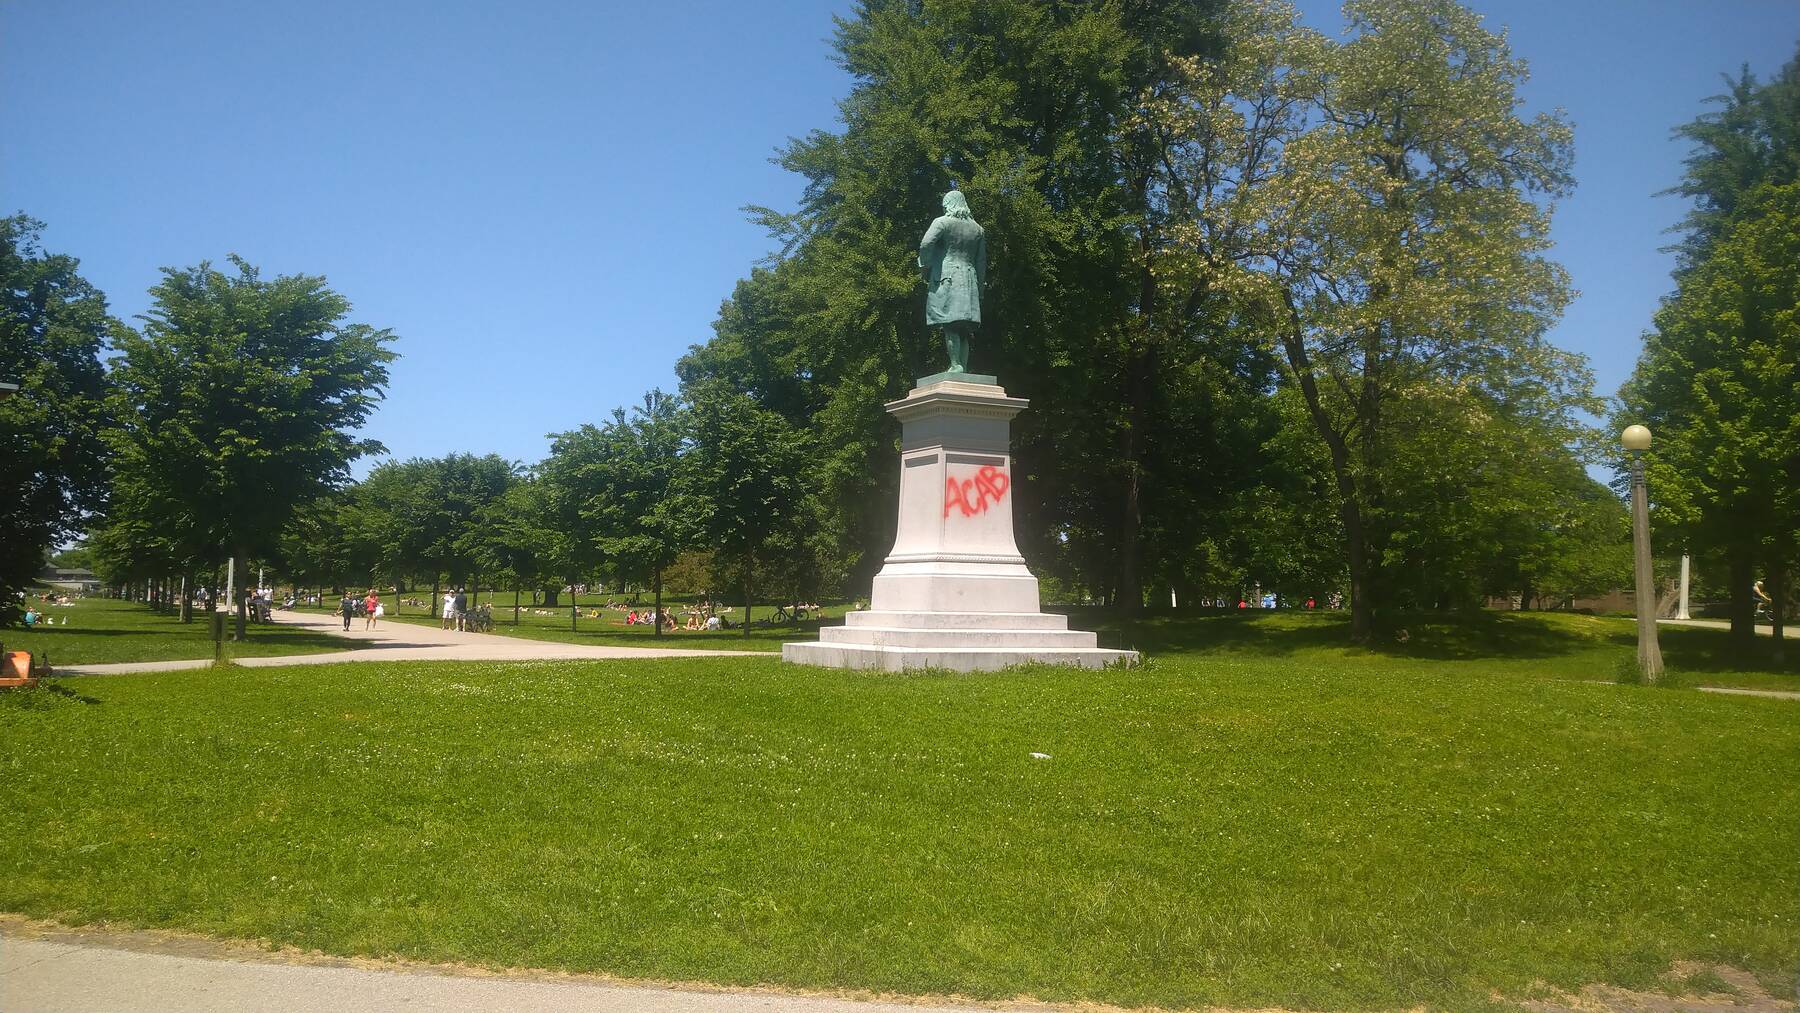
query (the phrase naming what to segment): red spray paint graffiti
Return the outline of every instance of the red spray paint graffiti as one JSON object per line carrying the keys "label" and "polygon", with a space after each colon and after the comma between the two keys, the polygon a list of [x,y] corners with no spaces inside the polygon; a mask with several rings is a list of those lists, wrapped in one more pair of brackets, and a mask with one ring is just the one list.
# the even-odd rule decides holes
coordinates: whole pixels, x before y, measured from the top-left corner
{"label": "red spray paint graffiti", "polygon": [[970,479],[959,480],[954,477],[947,477],[945,494],[944,517],[949,517],[953,509],[960,510],[962,516],[967,517],[985,513],[990,506],[1001,501],[1010,487],[1010,478],[1000,469],[992,465],[983,467]]}

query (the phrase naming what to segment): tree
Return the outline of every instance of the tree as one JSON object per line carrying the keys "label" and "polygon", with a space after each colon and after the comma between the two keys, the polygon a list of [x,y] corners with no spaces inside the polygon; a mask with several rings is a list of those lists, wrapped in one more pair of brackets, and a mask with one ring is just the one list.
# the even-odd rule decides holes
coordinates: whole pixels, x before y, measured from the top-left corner
{"label": "tree", "polygon": [[[198,540],[243,565],[249,556],[273,556],[295,509],[346,483],[351,461],[382,449],[378,442],[353,436],[384,395],[392,332],[346,321],[352,306],[317,276],[287,275],[266,282],[252,265],[233,255],[234,275],[203,264],[187,269],[165,269],[139,333],[123,328],[114,342],[120,354],[113,359],[115,426],[106,434],[117,458],[116,471],[156,518],[173,518]],[[236,636],[244,636],[245,613],[239,601]]]}
{"label": "tree", "polygon": [[50,565],[60,568],[71,569],[91,569],[93,564],[93,551],[91,547],[84,543],[74,545],[66,549],[52,553],[50,560]]}
{"label": "tree", "polygon": [[834,47],[855,81],[836,132],[817,131],[785,148],[781,164],[807,178],[805,197],[792,215],[756,209],[783,244],[783,256],[743,281],[720,312],[713,339],[682,362],[683,383],[721,379],[817,438],[808,482],[817,492],[820,571],[864,587],[892,543],[895,430],[878,405],[906,393],[910,379],[937,370],[937,344],[924,326],[914,258],[918,238],[952,181],[966,193],[989,238],[992,266],[973,363],[1036,403],[1014,428],[1015,508],[1022,549],[1037,567],[1073,573],[1127,610],[1141,606],[1146,583],[1185,572],[1172,553],[1228,538],[1223,505],[1242,497],[1260,477],[1254,434],[1268,430],[1274,363],[1249,327],[1233,325],[1223,300],[1197,279],[1171,280],[1167,267],[1192,219],[1166,131],[1139,118],[1140,107],[1194,60],[1228,51],[1242,40],[1221,28],[1222,2],[1107,4],[1014,2],[865,3],[839,25]]}
{"label": "tree", "polygon": [[338,592],[359,585],[373,586],[380,561],[379,544],[366,524],[361,523],[363,513],[356,487],[352,486],[304,505],[295,511],[281,538],[279,558],[282,572],[297,585],[326,587]]}
{"label": "tree", "polygon": [[1378,614],[1397,603],[1392,563],[1396,534],[1418,531],[1394,510],[1406,487],[1396,472],[1406,454],[1430,452],[1406,417],[1408,408],[1435,403],[1439,410],[1532,419],[1532,427],[1559,433],[1574,430],[1572,414],[1591,399],[1579,358],[1549,347],[1542,336],[1570,297],[1565,272],[1547,259],[1549,212],[1532,195],[1561,195],[1569,189],[1570,133],[1562,119],[1546,114],[1527,122],[1515,113],[1525,68],[1475,14],[1448,0],[1355,0],[1344,7],[1352,38],[1337,46],[1298,36],[1244,102],[1270,131],[1213,228],[1238,238],[1213,263],[1243,269],[1220,283],[1266,298],[1290,382],[1300,389],[1314,428],[1328,452],[1345,542],[1356,639],[1371,639]]}
{"label": "tree", "polygon": [[484,527],[495,502],[501,501],[518,478],[518,468],[501,456],[461,453],[435,458],[415,458],[402,462],[385,462],[374,469],[359,488],[358,498],[379,545],[381,566],[397,574],[429,574],[433,584],[432,614],[436,616],[443,579],[447,576],[453,586],[479,573],[482,562],[492,557],[485,547],[490,540]]}
{"label": "tree", "polygon": [[[534,603],[540,588],[555,590],[561,583],[551,579],[559,572],[554,565],[560,536],[546,524],[545,491],[542,484],[534,475],[525,474],[481,510],[477,518],[476,553],[478,559],[495,577],[510,580],[515,591],[514,622],[518,621],[519,588],[528,585],[534,587]],[[556,604],[554,595],[548,603]]]}
{"label": "tree", "polygon": [[8,478],[0,505],[0,627],[18,620],[18,593],[34,583],[50,549],[82,529],[87,517],[105,505],[106,448],[101,436],[106,420],[107,379],[99,357],[118,322],[108,314],[104,296],[79,276],[76,258],[44,252],[39,243],[44,224],[21,214],[0,219],[0,381],[21,387],[13,396],[0,398],[0,474]]}
{"label": "tree", "polygon": [[1729,226],[1700,261],[1682,274],[1677,294],[1660,308],[1634,374],[1623,391],[1619,419],[1648,423],[1657,439],[1648,461],[1650,483],[1656,497],[1656,526],[1693,550],[1723,554],[1728,570],[1733,635],[1741,649],[1753,643],[1755,603],[1751,591],[1761,561],[1782,614],[1800,526],[1800,267],[1800,183],[1760,187],[1745,196]]}
{"label": "tree", "polygon": [[1800,522],[1800,366],[1796,319],[1800,308],[1800,113],[1800,61],[1799,55],[1764,85],[1744,70],[1716,100],[1722,108],[1676,130],[1692,144],[1683,181],[1671,191],[1694,201],[1683,222],[1676,292],[1659,309],[1634,374],[1621,391],[1615,423],[1646,422],[1657,438],[1648,460],[1655,526],[1694,552],[1721,557],[1727,571],[1733,639],[1741,650],[1754,644],[1754,584],[1760,563],[1777,600],[1776,617],[1783,615]]}
{"label": "tree", "polygon": [[1748,195],[1762,184],[1780,186],[1800,179],[1800,59],[1798,55],[1770,82],[1761,85],[1745,65],[1736,78],[1724,77],[1727,91],[1708,100],[1721,108],[1676,128],[1675,135],[1691,143],[1682,181],[1664,193],[1689,197],[1693,203],[1677,228],[1684,236],[1674,248],[1680,256],[1677,277],[1705,262],[1712,248],[1736,221]]}
{"label": "tree", "polygon": [[[652,390],[631,413],[616,408],[611,421],[600,427],[589,426],[554,437],[553,454],[562,456],[558,471],[582,499],[580,514],[593,533],[593,545],[621,577],[650,581],[657,615],[662,615],[663,573],[692,540],[691,508],[674,487],[683,447],[683,420],[679,401],[660,390]],[[662,623],[657,622],[653,635],[663,635]]]}
{"label": "tree", "polygon": [[745,609],[742,631],[748,633],[754,594],[766,568],[793,565],[802,537],[796,523],[803,514],[805,495],[805,466],[809,450],[805,437],[780,415],[757,405],[753,399],[716,382],[688,389],[690,447],[677,474],[675,490],[689,512],[698,543],[713,551],[723,581],[742,590]]}

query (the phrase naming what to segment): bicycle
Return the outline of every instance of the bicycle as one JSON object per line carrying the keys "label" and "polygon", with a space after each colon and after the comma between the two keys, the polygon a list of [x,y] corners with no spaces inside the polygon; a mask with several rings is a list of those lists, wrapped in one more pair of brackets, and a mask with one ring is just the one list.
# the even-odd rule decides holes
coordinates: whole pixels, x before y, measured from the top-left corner
{"label": "bicycle", "polygon": [[464,624],[465,631],[483,633],[491,632],[494,627],[492,609],[490,605],[484,604],[467,612]]}

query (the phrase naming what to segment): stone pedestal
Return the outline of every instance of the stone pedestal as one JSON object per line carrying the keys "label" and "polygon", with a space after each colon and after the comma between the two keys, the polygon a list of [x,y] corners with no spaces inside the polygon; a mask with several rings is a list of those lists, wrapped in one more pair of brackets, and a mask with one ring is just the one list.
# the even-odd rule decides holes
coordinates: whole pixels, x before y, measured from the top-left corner
{"label": "stone pedestal", "polygon": [[906,397],[885,406],[903,425],[898,522],[895,545],[873,583],[870,610],[849,613],[844,626],[821,628],[819,643],[785,643],[783,660],[824,666],[896,670],[929,666],[964,671],[991,670],[1029,662],[1095,667],[1138,659],[1135,652],[1098,649],[1094,633],[1068,630],[1066,616],[1040,612],[1038,583],[1017,550],[1013,529],[1010,420],[1028,405],[1027,400],[1009,397],[986,376],[942,374],[926,378]]}

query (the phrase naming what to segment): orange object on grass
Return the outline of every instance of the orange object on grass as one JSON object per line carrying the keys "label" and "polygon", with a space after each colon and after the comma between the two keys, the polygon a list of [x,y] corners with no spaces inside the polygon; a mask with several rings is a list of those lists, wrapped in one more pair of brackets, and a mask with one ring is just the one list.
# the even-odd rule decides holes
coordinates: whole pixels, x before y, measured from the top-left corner
{"label": "orange object on grass", "polygon": [[28,652],[18,651],[6,653],[0,661],[0,678],[8,678],[25,679],[30,677],[30,664],[31,656]]}

